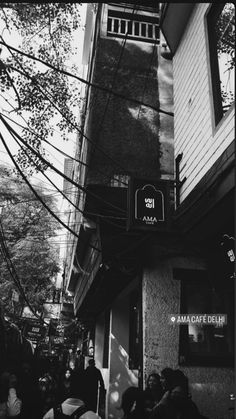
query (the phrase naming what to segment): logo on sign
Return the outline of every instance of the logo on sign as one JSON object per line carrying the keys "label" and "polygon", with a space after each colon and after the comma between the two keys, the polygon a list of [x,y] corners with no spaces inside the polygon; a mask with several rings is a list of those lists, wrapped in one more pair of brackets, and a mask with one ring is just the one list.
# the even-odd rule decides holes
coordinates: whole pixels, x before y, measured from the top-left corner
{"label": "logo on sign", "polygon": [[147,225],[156,225],[159,221],[164,222],[164,199],[163,192],[158,189],[156,189],[154,185],[148,184],[136,190],[135,195],[135,219],[141,221]]}

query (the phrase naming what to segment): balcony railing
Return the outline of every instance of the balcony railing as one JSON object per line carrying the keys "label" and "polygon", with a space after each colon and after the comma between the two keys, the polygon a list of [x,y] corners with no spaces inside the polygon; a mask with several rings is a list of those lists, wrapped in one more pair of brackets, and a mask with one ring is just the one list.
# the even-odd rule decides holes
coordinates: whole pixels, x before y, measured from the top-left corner
{"label": "balcony railing", "polygon": [[130,39],[137,39],[143,41],[149,41],[159,43],[159,25],[154,23],[128,19],[110,16],[108,16],[108,20],[107,33],[108,36],[117,36],[122,37],[126,36]]}

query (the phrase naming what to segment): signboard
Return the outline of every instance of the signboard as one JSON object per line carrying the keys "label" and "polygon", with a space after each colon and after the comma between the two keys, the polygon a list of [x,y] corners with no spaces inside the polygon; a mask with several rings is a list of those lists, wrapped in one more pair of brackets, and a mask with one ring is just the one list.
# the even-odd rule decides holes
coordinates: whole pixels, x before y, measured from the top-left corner
{"label": "signboard", "polygon": [[137,179],[135,178],[130,180],[128,192],[128,223],[127,228],[130,229],[155,230],[166,231],[169,226],[170,217],[169,213],[170,209],[170,182],[167,180],[151,181],[153,180]]}
{"label": "signboard", "polygon": [[25,326],[24,334],[26,338],[33,341],[37,341],[41,339],[45,336],[46,331],[45,326],[36,322],[29,322],[31,323],[27,323]]}

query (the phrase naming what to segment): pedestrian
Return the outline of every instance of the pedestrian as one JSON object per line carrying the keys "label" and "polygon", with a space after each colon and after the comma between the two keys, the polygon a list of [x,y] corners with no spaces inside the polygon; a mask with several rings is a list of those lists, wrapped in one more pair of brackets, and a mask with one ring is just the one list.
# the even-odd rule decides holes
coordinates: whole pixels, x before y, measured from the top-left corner
{"label": "pedestrian", "polygon": [[63,419],[67,417],[67,418],[80,419],[101,419],[97,414],[92,411],[86,406],[82,400],[74,398],[67,398],[63,403],[55,405],[53,408],[49,409],[49,410],[43,417],[43,419]]}
{"label": "pedestrian", "polygon": [[18,386],[20,399],[22,400],[21,419],[41,419],[40,410],[40,396],[38,388],[36,379],[33,373],[32,366],[28,362],[24,362],[21,367],[19,375]]}
{"label": "pedestrian", "polygon": [[143,391],[136,387],[131,386],[124,391],[122,395],[121,404],[120,408],[123,410],[124,414],[123,419],[144,419],[145,416],[144,397]]}
{"label": "pedestrian", "polygon": [[161,371],[160,378],[161,385],[164,392],[170,391],[173,388],[174,384],[174,371],[172,368],[166,367]]}
{"label": "pedestrian", "polygon": [[73,373],[72,369],[68,368],[67,369],[63,371],[62,375],[59,379],[57,391],[57,399],[60,403],[61,402],[68,398],[73,396],[72,391],[72,373]]}
{"label": "pedestrian", "polygon": [[150,415],[150,419],[200,419],[201,417],[197,407],[189,395],[188,386],[188,380],[186,376],[179,370],[176,371],[172,370],[171,373],[164,371],[164,375],[168,375],[170,373],[168,379],[164,378],[166,381],[166,385],[169,387],[160,401],[153,409]]}
{"label": "pedestrian", "polygon": [[1,374],[0,379],[0,418],[5,419],[11,417],[17,417],[20,415],[22,403],[20,399],[18,398],[17,393],[17,378],[15,374],[8,372],[10,371],[6,371]]}
{"label": "pedestrian", "polygon": [[105,394],[105,388],[103,378],[100,370],[95,366],[95,362],[94,359],[90,359],[88,363],[89,364],[84,373],[85,387],[85,393],[84,395],[86,404],[90,407],[92,411],[96,412],[98,411],[98,407],[99,401],[98,393],[101,398],[103,398]]}
{"label": "pedestrian", "polygon": [[46,412],[55,404],[56,400],[56,396],[55,383],[50,373],[46,372],[43,376],[39,378],[38,383],[39,392],[40,396],[40,405],[41,415],[42,415]]}
{"label": "pedestrian", "polygon": [[148,418],[153,408],[161,399],[164,393],[160,380],[160,375],[156,373],[152,373],[148,376],[146,388],[144,392],[145,413],[146,411],[145,417]]}
{"label": "pedestrian", "polygon": [[84,375],[85,377],[85,371],[83,365],[78,365],[80,366],[76,366],[73,372],[71,382],[72,391],[73,397],[75,397],[84,400],[85,396],[85,380]]}

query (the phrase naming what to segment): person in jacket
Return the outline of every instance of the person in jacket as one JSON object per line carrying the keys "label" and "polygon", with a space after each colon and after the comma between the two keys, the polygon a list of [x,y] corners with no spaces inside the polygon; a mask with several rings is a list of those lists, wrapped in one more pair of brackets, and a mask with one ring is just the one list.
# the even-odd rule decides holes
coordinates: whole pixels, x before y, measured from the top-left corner
{"label": "person in jacket", "polygon": [[98,405],[99,401],[98,397],[104,396],[105,392],[105,388],[103,378],[100,370],[95,366],[95,362],[94,359],[90,359],[88,363],[89,364],[84,373],[85,394],[84,395],[85,400],[86,404],[90,407],[92,411],[97,412],[98,410]]}

